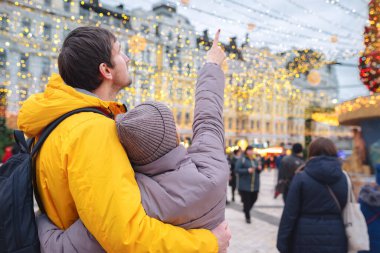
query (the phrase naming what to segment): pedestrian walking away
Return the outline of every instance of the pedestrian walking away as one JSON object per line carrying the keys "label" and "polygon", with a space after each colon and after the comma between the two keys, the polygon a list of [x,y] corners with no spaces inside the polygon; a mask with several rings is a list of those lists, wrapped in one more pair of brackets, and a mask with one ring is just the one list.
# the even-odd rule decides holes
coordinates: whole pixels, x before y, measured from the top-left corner
{"label": "pedestrian walking away", "polygon": [[282,253],[347,253],[347,240],[341,210],[346,206],[348,190],[347,181],[341,167],[341,162],[337,155],[337,150],[333,142],[326,138],[320,138],[313,141],[309,147],[309,158],[302,171],[296,174],[291,184],[283,212],[278,232],[277,243],[278,250]]}

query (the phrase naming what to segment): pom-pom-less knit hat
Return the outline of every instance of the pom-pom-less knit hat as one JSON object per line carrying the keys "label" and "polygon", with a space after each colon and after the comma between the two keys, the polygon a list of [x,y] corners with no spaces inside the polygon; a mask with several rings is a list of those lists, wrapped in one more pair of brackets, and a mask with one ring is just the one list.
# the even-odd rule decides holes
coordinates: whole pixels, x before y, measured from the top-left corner
{"label": "pom-pom-less knit hat", "polygon": [[117,115],[116,120],[117,129],[120,141],[127,152],[128,157],[132,164],[142,166],[150,163],[165,155],[170,151],[177,147],[177,136],[176,127],[173,115],[170,109],[165,105],[161,103],[152,101],[143,103],[126,113]]}

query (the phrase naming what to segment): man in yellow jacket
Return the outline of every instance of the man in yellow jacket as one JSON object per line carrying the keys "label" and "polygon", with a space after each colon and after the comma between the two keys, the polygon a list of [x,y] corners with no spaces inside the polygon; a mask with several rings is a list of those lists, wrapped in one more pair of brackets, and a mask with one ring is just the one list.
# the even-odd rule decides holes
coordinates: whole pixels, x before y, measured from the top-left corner
{"label": "man in yellow jacket", "polygon": [[[66,229],[75,221],[80,218],[88,229],[107,252],[179,252],[183,253],[198,252],[207,253],[226,252],[231,234],[225,222],[212,231],[200,229],[187,231],[181,228],[166,224],[147,216],[141,204],[140,192],[134,177],[134,173],[127,156],[118,138],[114,121],[100,114],[86,112],[73,115],[62,122],[53,132],[45,142],[36,161],[37,169],[37,184],[46,213],[53,223],[62,229]],[[125,112],[124,106],[113,101],[120,90],[132,83],[128,70],[129,58],[120,51],[120,44],[112,33],[104,29],[95,27],[81,27],[72,31],[64,41],[58,60],[59,74],[51,77],[44,93],[34,95],[24,102],[19,114],[18,127],[30,137],[37,137],[46,126],[60,116],[75,109],[86,107],[97,107],[112,116]],[[209,54],[209,60],[220,58],[223,53],[219,47]]]}

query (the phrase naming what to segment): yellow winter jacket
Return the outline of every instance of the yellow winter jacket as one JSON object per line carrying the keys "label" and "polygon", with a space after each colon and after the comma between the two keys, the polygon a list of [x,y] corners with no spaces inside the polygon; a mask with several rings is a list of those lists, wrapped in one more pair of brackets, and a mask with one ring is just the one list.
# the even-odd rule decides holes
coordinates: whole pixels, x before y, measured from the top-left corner
{"label": "yellow winter jacket", "polygon": [[[52,133],[44,144],[37,159],[37,182],[39,191],[48,216],[60,229],[66,229],[79,217],[107,252],[178,252],[185,253],[189,252],[216,253],[218,249],[217,240],[210,231],[201,229],[187,231],[181,228],[166,224],[147,216],[141,204],[140,192],[134,176],[134,172],[123,148],[118,139],[114,121],[100,114],[85,112],[71,116],[61,123]],[[95,97],[81,93],[64,83],[59,75],[52,75],[44,93],[33,95],[25,101],[19,113],[18,120],[18,127],[30,137],[38,136],[45,127],[56,118],[74,109],[85,107],[101,107],[111,112],[115,115],[124,111],[124,107],[119,103],[103,101]]]}

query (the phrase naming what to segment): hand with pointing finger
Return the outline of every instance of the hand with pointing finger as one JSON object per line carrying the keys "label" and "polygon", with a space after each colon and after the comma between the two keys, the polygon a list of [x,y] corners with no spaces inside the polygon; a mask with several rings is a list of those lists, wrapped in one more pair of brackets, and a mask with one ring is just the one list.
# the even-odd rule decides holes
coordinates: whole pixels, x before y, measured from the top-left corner
{"label": "hand with pointing finger", "polygon": [[220,30],[219,28],[217,32],[216,32],[212,47],[211,48],[207,53],[207,62],[210,63],[214,63],[218,65],[221,65],[226,57],[226,55],[220,46],[218,46],[219,40]]}

